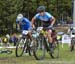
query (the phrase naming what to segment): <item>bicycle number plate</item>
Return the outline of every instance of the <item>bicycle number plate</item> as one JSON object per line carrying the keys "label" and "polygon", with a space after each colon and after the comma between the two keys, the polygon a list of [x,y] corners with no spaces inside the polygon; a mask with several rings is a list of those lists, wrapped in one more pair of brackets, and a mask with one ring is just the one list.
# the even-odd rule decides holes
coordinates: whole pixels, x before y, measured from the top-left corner
{"label": "bicycle number plate", "polygon": [[42,27],[38,27],[37,30],[39,32],[44,28]]}
{"label": "bicycle number plate", "polygon": [[27,35],[28,33],[28,31],[27,30],[23,30],[22,33],[22,34]]}

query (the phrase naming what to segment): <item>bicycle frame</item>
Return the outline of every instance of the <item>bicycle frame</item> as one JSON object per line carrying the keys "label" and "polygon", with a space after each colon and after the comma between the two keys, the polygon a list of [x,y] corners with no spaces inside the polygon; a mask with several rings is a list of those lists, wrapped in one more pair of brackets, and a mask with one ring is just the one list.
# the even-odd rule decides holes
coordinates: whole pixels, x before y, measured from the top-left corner
{"label": "bicycle frame", "polygon": [[[49,44],[47,36],[47,31],[42,29],[40,32],[40,33],[44,38],[44,43],[46,50],[50,52],[50,56],[53,58],[54,58],[53,53],[50,51]],[[59,45],[57,39],[57,37],[55,41],[53,39],[53,43],[54,47],[52,48],[58,48]],[[57,47],[55,47],[56,45],[57,43]],[[53,36],[55,36],[54,34]],[[52,33],[53,33],[53,32],[52,31]],[[60,49],[58,49],[58,50],[59,50]],[[58,58],[58,55],[57,56]]]}

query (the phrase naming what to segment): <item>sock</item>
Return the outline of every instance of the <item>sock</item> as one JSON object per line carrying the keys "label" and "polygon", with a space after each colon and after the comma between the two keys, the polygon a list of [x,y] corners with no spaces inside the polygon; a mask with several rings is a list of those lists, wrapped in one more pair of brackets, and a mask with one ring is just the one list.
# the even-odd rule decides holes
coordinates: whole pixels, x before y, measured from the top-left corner
{"label": "sock", "polygon": [[52,48],[52,43],[49,43],[49,47]]}

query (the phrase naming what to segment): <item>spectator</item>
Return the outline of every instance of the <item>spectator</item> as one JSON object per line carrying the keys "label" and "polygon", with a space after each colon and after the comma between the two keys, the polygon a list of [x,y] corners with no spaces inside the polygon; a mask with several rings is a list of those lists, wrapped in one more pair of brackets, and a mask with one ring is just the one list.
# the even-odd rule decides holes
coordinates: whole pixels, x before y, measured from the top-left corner
{"label": "spectator", "polygon": [[12,41],[14,44],[15,47],[16,45],[17,40],[18,42],[18,38],[16,34],[16,33],[13,33],[12,37]]}
{"label": "spectator", "polygon": [[4,44],[4,46],[8,46],[8,38],[7,37],[3,37],[2,41]]}
{"label": "spectator", "polygon": [[73,24],[73,20],[69,17],[67,17],[67,24]]}

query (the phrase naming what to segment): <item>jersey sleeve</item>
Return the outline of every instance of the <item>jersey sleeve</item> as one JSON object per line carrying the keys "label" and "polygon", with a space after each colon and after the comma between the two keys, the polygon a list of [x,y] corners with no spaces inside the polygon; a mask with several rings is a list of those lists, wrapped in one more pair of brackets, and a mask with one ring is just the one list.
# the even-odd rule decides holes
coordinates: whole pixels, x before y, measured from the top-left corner
{"label": "jersey sleeve", "polygon": [[24,18],[25,23],[26,22],[29,22],[30,24],[30,20],[26,18]]}
{"label": "jersey sleeve", "polygon": [[46,12],[47,15],[51,20],[53,17],[50,13]]}
{"label": "jersey sleeve", "polygon": [[31,26],[31,23],[29,19],[26,18],[23,20]]}
{"label": "jersey sleeve", "polygon": [[37,14],[33,17],[36,19],[40,18],[39,17],[39,14]]}

